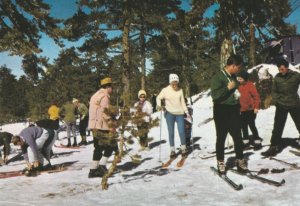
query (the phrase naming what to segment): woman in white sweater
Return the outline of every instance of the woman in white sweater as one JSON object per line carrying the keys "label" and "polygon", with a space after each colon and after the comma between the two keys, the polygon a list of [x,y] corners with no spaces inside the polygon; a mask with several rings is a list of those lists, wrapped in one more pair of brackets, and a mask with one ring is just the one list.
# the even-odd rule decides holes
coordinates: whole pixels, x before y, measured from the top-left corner
{"label": "woman in white sweater", "polygon": [[165,108],[162,108],[165,112],[165,116],[167,124],[169,136],[169,142],[171,150],[170,159],[176,158],[174,138],[174,130],[175,122],[177,123],[178,131],[180,137],[181,145],[181,151],[182,157],[187,157],[186,140],[185,136],[184,119],[184,114],[186,114],[188,119],[190,118],[186,104],[185,104],[183,92],[178,86],[179,81],[179,77],[175,74],[169,74],[169,83],[171,84],[161,90],[160,94],[157,97],[157,109],[162,110],[161,101],[164,100],[165,102]]}

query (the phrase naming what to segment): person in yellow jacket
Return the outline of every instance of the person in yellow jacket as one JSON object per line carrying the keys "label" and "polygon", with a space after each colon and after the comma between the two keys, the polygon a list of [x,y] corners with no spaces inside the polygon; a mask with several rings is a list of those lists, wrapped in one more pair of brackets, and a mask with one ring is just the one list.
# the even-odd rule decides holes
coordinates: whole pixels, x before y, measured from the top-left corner
{"label": "person in yellow jacket", "polygon": [[52,102],[52,103],[49,108],[48,111],[49,118],[51,121],[51,123],[52,127],[50,128],[54,129],[55,135],[55,139],[58,139],[59,120],[59,110],[60,110],[56,103],[57,102]]}

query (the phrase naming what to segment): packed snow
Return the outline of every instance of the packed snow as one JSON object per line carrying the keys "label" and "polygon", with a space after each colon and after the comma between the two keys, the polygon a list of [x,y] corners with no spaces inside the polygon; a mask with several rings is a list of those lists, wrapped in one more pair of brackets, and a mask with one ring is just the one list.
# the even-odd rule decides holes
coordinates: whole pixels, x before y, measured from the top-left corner
{"label": "packed snow", "polygon": [[[0,205],[36,205],[40,206],[53,205],[131,205],[161,205],[234,205],[238,206],[245,205],[269,205],[273,206],[298,205],[300,200],[300,194],[299,190],[300,180],[299,170],[293,170],[288,166],[273,160],[263,159],[260,153],[269,147],[265,147],[258,151],[249,150],[244,153],[249,160],[248,165],[250,170],[258,170],[262,168],[285,168],[286,172],[277,174],[269,173],[261,176],[278,181],[285,179],[285,185],[278,187],[266,184],[229,172],[228,176],[234,181],[243,185],[244,189],[236,191],[210,170],[210,166],[216,166],[216,158],[201,159],[200,156],[214,150],[216,137],[214,123],[212,119],[212,101],[209,92],[204,92],[192,97],[194,101],[198,99],[193,105],[194,113],[193,132],[194,144],[194,150],[189,156],[182,168],[176,168],[176,162],[181,158],[177,158],[165,173],[158,170],[162,163],[168,160],[170,150],[168,142],[168,134],[164,117],[160,127],[153,128],[148,135],[154,138],[150,145],[151,150],[140,152],[138,142],[133,145],[127,145],[132,155],[137,153],[142,156],[142,162],[138,166],[132,163],[130,158],[127,154],[118,165],[118,171],[108,180],[109,188],[105,192],[101,188],[101,178],[88,179],[88,175],[93,151],[93,143],[83,148],[77,149],[69,149],[53,147],[54,153],[51,164],[76,161],[67,171],[56,173],[44,173],[36,177],[29,177],[23,176],[0,179]],[[275,107],[271,106],[270,108],[259,112],[256,120],[256,124],[260,135],[263,139],[263,145],[269,144],[274,120]],[[290,116],[289,115],[285,128],[283,138],[298,138],[299,134]],[[300,164],[300,158],[289,152],[289,146],[275,157],[289,162]],[[0,167],[0,172],[7,171],[20,170],[24,168],[24,160],[18,160],[4,166]],[[23,123],[2,125],[2,130],[16,134],[27,126]],[[66,132],[61,132],[55,144],[66,143]],[[12,146],[11,158],[19,152],[18,147]],[[234,154],[229,154],[224,157],[229,162],[234,160]],[[178,134],[176,134],[176,147],[180,146]],[[161,114],[158,112],[152,115],[160,118]],[[87,140],[93,141],[90,135]],[[159,145],[160,139],[164,142]]]}

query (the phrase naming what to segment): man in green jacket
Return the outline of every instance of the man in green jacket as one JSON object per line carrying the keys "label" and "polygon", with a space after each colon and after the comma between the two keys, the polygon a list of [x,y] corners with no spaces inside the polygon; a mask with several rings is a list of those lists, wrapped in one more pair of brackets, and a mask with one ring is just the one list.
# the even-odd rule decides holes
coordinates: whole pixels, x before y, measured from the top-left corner
{"label": "man in green jacket", "polygon": [[216,73],[212,80],[211,85],[211,93],[213,101],[213,114],[216,130],[217,139],[216,142],[216,150],[217,164],[218,170],[220,174],[225,174],[226,170],[224,160],[224,151],[225,141],[228,133],[232,136],[234,143],[234,147],[236,155],[236,161],[237,169],[241,172],[246,172],[248,171],[246,162],[243,156],[243,146],[241,130],[240,111],[238,87],[238,83],[235,75],[239,72],[242,65],[243,61],[241,57],[237,55],[233,55],[228,58],[225,68]]}
{"label": "man in green jacket", "polygon": [[279,72],[275,77],[273,81],[272,92],[272,100],[276,107],[274,123],[271,140],[271,145],[268,150],[260,154],[267,157],[272,156],[277,156],[275,155],[281,151],[279,147],[281,142],[283,132],[287,118],[288,113],[290,114],[300,135],[300,99],[298,93],[300,82],[300,73],[293,71],[289,69],[289,63],[284,59],[280,59],[277,61],[277,65]]}
{"label": "man in green jacket", "polygon": [[71,145],[71,139],[70,133],[72,132],[74,140],[72,147],[73,146],[77,146],[76,133],[76,110],[75,105],[74,105],[70,102],[66,102],[61,108],[59,112],[59,116],[64,120],[67,130],[67,134],[68,142],[67,146],[70,147]]}
{"label": "man in green jacket", "polygon": [[82,141],[78,144],[81,145],[87,145],[86,136],[86,129],[88,125],[88,115],[89,111],[85,104],[84,104],[77,99],[75,98],[73,98],[73,101],[72,101],[75,106],[77,110],[77,112],[80,116],[79,128],[79,132],[81,136]]}

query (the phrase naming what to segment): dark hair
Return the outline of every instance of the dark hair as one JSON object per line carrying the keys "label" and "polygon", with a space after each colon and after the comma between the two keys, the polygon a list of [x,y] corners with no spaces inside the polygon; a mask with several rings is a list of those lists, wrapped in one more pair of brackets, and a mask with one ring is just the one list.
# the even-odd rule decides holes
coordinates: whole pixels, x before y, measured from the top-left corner
{"label": "dark hair", "polygon": [[280,58],[276,60],[276,64],[278,68],[279,67],[282,65],[288,68],[289,66],[289,62],[286,60],[282,58]]}
{"label": "dark hair", "polygon": [[17,143],[21,140],[20,136],[16,136],[18,135],[14,136],[11,138],[11,143],[14,143],[12,144],[17,145]]}
{"label": "dark hair", "polygon": [[243,60],[241,56],[239,55],[232,55],[228,58],[227,62],[227,66],[232,65],[241,65],[243,64]]}
{"label": "dark hair", "polygon": [[101,88],[106,89],[109,87],[112,87],[112,84],[109,83],[109,84],[102,85]]}
{"label": "dark hair", "polygon": [[235,76],[240,77],[241,77],[246,81],[248,81],[249,77],[249,73],[247,71],[243,70],[242,70]]}

